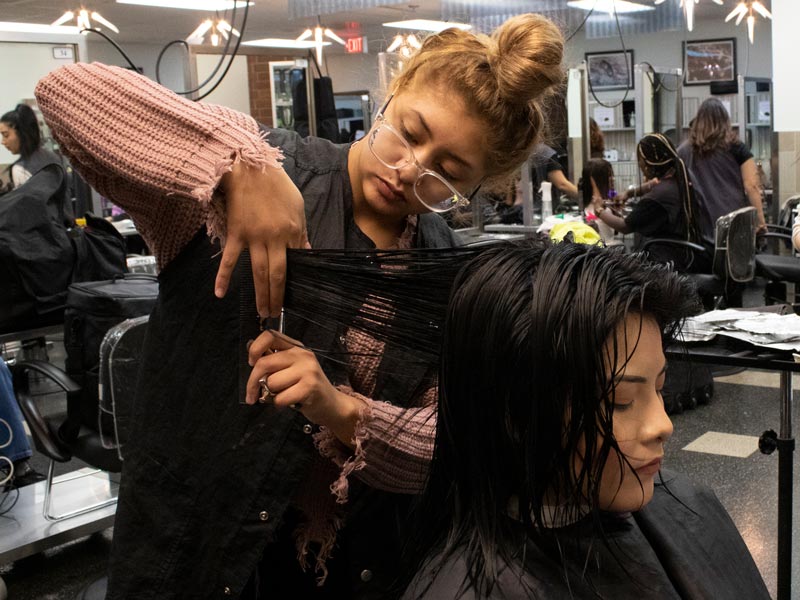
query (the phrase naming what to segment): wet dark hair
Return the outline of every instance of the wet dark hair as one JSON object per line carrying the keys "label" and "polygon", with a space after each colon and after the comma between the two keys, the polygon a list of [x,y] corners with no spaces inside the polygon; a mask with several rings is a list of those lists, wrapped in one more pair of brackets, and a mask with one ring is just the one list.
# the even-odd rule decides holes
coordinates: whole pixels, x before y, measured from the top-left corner
{"label": "wet dark hair", "polygon": [[583,204],[584,208],[592,204],[592,191],[591,179],[594,179],[600,193],[603,198],[607,198],[610,190],[610,182],[613,175],[613,168],[609,162],[601,158],[594,158],[587,161],[584,165],[581,176],[581,185]]}
{"label": "wet dark hair", "polygon": [[[518,498],[517,513],[531,540],[560,564],[545,514],[546,494],[552,492],[567,503],[556,508],[555,522],[575,522],[588,511],[595,535],[604,541],[598,505],[601,474],[608,460],[627,462],[620,452],[612,430],[614,378],[634,350],[616,347],[616,330],[629,314],[655,318],[665,340],[671,339],[684,317],[700,311],[696,296],[688,280],[663,265],[646,262],[644,255],[578,244],[531,241],[492,247],[469,262],[455,279],[447,313],[442,350],[436,444],[427,487],[419,502],[409,544],[410,577],[422,569],[435,571],[453,556],[463,556],[469,570],[461,590],[474,588],[479,596],[488,595],[496,584],[499,566],[520,564],[525,544],[508,516],[511,498]],[[584,461],[577,473],[572,459],[582,442]],[[614,350],[606,350],[610,339]]]}
{"label": "wet dark hair", "polygon": [[6,124],[11,128],[15,130],[20,141],[20,154],[23,158],[27,158],[41,146],[41,135],[37,119],[35,113],[28,105],[22,104],[18,104],[15,109],[4,114],[0,117],[0,121]]}

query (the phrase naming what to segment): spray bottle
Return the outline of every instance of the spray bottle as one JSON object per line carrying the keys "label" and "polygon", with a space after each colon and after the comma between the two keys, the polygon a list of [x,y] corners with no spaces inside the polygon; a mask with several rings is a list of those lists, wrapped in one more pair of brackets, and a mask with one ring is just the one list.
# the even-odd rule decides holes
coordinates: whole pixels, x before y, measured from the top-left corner
{"label": "spray bottle", "polygon": [[542,199],[542,219],[543,221],[553,214],[552,199],[552,184],[547,181],[542,181],[539,192],[540,191]]}

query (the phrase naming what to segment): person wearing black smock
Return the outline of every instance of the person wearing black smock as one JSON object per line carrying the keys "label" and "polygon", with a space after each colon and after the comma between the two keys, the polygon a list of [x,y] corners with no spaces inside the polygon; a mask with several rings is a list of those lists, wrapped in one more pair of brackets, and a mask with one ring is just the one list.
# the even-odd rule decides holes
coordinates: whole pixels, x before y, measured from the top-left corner
{"label": "person wearing black smock", "polygon": [[49,214],[60,223],[66,226],[72,225],[72,212],[69,195],[69,184],[64,164],[60,156],[42,146],[40,129],[34,111],[26,104],[19,104],[15,109],[0,116],[0,135],[4,147],[11,153],[20,157],[8,167],[8,183],[5,189],[0,190],[0,198],[13,191],[15,196],[7,196],[6,200],[19,196],[24,196],[31,201],[30,210],[37,204],[44,206]]}
{"label": "person wearing black smock", "polygon": [[[646,180],[658,180],[624,218],[613,211],[602,198],[593,198],[594,213],[605,223],[621,233],[637,233],[641,236],[636,247],[640,247],[649,239],[658,238],[688,241],[700,243],[702,226],[707,220],[706,213],[696,205],[687,171],[670,140],[661,134],[648,134],[640,140],[637,149],[640,167]],[[706,272],[710,266],[710,256],[709,252],[699,253],[666,244],[655,244],[647,248],[652,261],[674,263],[678,269],[683,271]]]}

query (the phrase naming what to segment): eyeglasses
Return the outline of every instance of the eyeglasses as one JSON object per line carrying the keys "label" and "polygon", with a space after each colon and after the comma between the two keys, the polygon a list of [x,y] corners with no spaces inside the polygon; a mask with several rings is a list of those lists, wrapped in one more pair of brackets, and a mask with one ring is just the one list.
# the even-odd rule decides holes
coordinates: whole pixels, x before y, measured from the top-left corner
{"label": "eyeglasses", "polygon": [[413,164],[418,169],[418,175],[414,185],[414,191],[417,198],[425,207],[435,212],[444,212],[467,205],[480,188],[480,184],[466,197],[460,192],[440,174],[425,167],[416,160],[413,150],[405,137],[386,120],[384,112],[392,98],[391,95],[376,117],[377,124],[369,134],[368,145],[374,156],[385,166],[397,171]]}

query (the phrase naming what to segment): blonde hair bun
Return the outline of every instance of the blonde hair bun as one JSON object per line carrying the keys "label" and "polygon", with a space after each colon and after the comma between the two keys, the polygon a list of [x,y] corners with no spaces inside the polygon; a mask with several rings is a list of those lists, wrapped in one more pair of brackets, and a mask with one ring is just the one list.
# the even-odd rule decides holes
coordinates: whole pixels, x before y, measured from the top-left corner
{"label": "blonde hair bun", "polygon": [[547,93],[553,86],[562,82],[564,72],[562,67],[563,45],[563,37],[560,31],[552,21],[540,15],[534,14],[524,14],[509,19],[496,29],[492,36],[494,47],[489,56],[489,62],[497,78],[500,94],[511,103],[517,97],[524,102]]}

